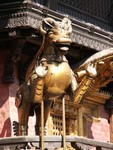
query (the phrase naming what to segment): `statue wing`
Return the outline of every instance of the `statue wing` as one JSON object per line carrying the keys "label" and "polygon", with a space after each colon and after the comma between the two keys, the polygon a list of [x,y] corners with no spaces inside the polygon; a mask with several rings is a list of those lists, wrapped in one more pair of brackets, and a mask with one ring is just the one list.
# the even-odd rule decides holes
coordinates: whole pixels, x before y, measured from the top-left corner
{"label": "statue wing", "polygon": [[[78,77],[77,80],[79,84],[80,82],[81,89],[79,90],[85,89],[87,89],[86,93],[83,95],[82,100],[78,101],[80,102],[84,99],[88,99],[92,100],[97,98],[96,97],[94,99],[94,96],[98,95],[98,98],[99,96],[102,97],[103,95],[103,102],[100,100],[101,101],[100,103],[104,103],[105,101],[105,100],[109,99],[111,95],[107,93],[108,94],[104,93],[100,93],[100,89],[103,87],[105,87],[109,83],[113,81],[113,48],[111,48],[109,49],[103,50],[99,52],[96,53],[90,57],[80,62],[74,66],[72,68],[75,74],[76,73],[86,69],[86,66],[91,63],[96,64],[97,66],[97,71],[98,75],[93,79],[93,81],[90,86],[86,88],[84,87],[86,81],[85,80],[83,84],[82,85],[82,81],[84,77],[82,76],[83,77]],[[75,94],[76,96],[76,93],[78,93],[79,89],[79,86],[77,92],[76,91]],[[80,94],[84,92],[83,90]],[[98,99],[97,97],[98,101],[99,101],[99,97]]]}

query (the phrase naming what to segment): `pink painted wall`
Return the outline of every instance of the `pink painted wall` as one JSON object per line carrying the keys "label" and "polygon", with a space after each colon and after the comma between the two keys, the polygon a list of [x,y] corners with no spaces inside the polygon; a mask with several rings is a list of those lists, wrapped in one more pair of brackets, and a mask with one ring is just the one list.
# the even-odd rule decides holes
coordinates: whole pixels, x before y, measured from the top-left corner
{"label": "pink painted wall", "polygon": [[[4,62],[7,55],[7,53],[6,52],[2,52],[1,54],[0,52],[0,59],[1,57],[0,62],[0,137],[7,137],[14,136],[13,129],[13,125],[12,127],[13,121],[18,121],[17,107],[16,109],[15,104],[15,98],[16,92],[18,88],[18,82],[17,71],[17,67],[15,63],[15,73],[14,71],[15,77],[15,82],[12,84],[4,84],[2,83],[2,79],[4,67]],[[35,117],[30,117],[29,122],[29,135],[34,135],[35,131],[34,133]]]}
{"label": "pink painted wall", "polygon": [[106,110],[105,110],[103,106],[101,106],[99,107],[100,111],[100,116],[101,114],[100,122],[96,122],[90,123],[92,122],[87,122],[87,126],[88,136],[89,138],[101,141],[110,142],[110,125],[108,121],[109,117],[109,112]]}
{"label": "pink painted wall", "polygon": [[0,59],[1,57],[0,62],[0,137],[4,137],[11,136],[11,121],[10,117],[9,102],[9,85],[3,84],[2,83],[1,79],[2,81],[3,71],[3,63],[5,59],[5,52],[3,55],[3,53],[1,54],[0,52]]}

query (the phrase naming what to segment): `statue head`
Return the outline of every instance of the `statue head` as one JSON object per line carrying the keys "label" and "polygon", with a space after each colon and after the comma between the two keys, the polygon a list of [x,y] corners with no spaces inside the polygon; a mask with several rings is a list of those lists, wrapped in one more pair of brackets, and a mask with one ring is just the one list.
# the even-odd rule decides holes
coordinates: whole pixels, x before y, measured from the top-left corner
{"label": "statue head", "polygon": [[54,19],[50,18],[45,18],[42,22],[40,26],[40,33],[43,35],[45,35],[47,40],[49,40],[49,42],[55,46],[58,46],[59,47],[61,51],[66,51],[68,50],[68,46],[70,45],[72,41],[71,42],[70,34],[72,33],[72,29],[71,22],[68,18],[63,18],[61,22],[59,21],[55,21]]}

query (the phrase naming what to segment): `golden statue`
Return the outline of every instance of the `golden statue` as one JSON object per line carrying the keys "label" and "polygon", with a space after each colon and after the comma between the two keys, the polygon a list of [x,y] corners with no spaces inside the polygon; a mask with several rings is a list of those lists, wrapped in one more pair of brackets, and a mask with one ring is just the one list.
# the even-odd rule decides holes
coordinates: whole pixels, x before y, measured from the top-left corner
{"label": "golden statue", "polygon": [[[81,72],[77,72],[76,75],[81,76],[86,75],[78,86],[75,76],[74,72],[71,69],[65,56],[67,53],[69,49],[69,47],[72,41],[71,42],[70,34],[72,33],[72,29],[71,22],[68,18],[64,18],[61,22],[55,20],[51,18],[45,18],[41,23],[39,32],[43,35],[43,41],[41,47],[38,52],[35,58],[29,67],[26,76],[26,82],[22,84],[19,88],[17,92],[16,99],[16,106],[18,109],[19,127],[19,131],[18,135],[27,135],[28,133],[28,120],[30,115],[34,115],[35,112],[36,116],[36,123],[35,128],[36,134],[37,136],[40,132],[41,122],[41,103],[44,102],[44,126],[48,117],[48,114],[53,103],[57,98],[63,98],[65,94],[68,94],[71,98],[75,104],[80,102],[83,96],[87,90],[93,79],[93,78],[97,76],[96,68],[96,64],[88,64],[86,68],[86,70],[82,70]],[[83,86],[85,88],[82,90]],[[39,56],[39,60],[37,59]]]}

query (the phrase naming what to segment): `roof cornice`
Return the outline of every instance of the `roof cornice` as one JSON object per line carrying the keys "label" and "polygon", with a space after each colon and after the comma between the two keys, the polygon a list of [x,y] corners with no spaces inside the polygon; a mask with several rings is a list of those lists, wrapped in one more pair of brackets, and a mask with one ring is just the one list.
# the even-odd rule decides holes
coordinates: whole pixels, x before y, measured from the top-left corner
{"label": "roof cornice", "polygon": [[78,44],[82,46],[89,47],[89,48],[97,50],[97,51],[113,47],[113,33],[105,31],[98,27],[92,24],[88,23],[82,22],[70,16],[66,15],[64,15],[55,11],[49,9],[39,4],[38,4],[31,2],[14,2],[10,3],[0,4],[0,31],[14,29],[19,27],[20,28],[32,28],[38,31],[40,23],[41,20],[46,17],[51,17],[57,20],[61,20],[63,17],[67,17],[71,19],[73,27],[72,39],[73,43],[74,44]]}

